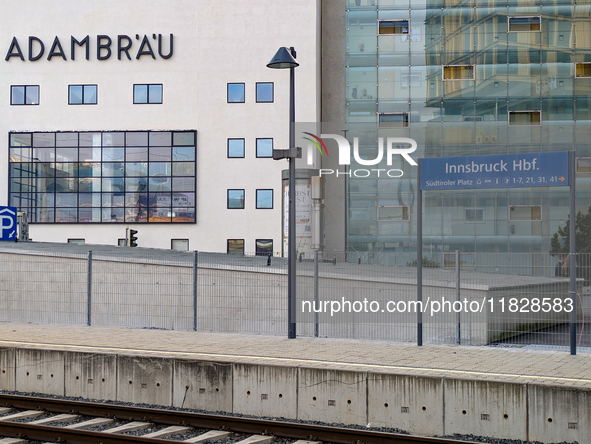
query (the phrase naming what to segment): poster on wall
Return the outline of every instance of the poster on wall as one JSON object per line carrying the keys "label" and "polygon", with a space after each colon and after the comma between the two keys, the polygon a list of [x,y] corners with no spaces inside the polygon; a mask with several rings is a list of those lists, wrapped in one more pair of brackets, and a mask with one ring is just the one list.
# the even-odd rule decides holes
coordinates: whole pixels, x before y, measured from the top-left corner
{"label": "poster on wall", "polygon": [[[302,253],[306,256],[310,251],[312,239],[311,232],[311,212],[312,208],[311,187],[310,179],[296,179],[296,251],[298,255]],[[288,250],[288,230],[289,208],[289,186],[284,184],[283,193],[283,250],[285,255]]]}

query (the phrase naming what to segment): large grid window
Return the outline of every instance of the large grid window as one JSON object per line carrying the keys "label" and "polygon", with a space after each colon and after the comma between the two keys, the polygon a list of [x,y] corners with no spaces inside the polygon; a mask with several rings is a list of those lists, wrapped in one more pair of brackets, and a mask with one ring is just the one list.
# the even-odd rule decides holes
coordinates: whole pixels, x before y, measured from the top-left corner
{"label": "large grid window", "polygon": [[163,104],[163,84],[135,84],[133,92],[133,104]]}
{"label": "large grid window", "polygon": [[12,85],[11,88],[11,105],[39,105],[39,85]]}
{"label": "large grid window", "polygon": [[97,104],[97,85],[69,85],[68,90],[68,104],[72,105],[87,104]]}
{"label": "large grid window", "polygon": [[195,223],[196,199],[195,195],[196,179],[195,163],[196,155],[196,131],[122,131],[118,132],[52,132],[10,133],[9,195],[11,205],[28,214],[29,221],[36,223]]}

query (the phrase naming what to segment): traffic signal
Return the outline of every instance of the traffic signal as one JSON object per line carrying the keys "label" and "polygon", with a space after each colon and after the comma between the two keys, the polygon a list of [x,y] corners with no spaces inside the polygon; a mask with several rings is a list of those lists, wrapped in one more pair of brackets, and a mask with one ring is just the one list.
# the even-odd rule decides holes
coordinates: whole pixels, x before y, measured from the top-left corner
{"label": "traffic signal", "polygon": [[137,247],[137,236],[136,236],[138,232],[137,230],[129,229],[128,232],[127,245],[130,247]]}

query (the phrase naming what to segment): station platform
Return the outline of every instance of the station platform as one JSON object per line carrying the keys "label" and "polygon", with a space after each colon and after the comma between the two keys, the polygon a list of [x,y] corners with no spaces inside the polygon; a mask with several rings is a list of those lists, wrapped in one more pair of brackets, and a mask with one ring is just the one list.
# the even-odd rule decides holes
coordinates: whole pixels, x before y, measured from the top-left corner
{"label": "station platform", "polygon": [[387,342],[310,338],[289,339],[285,337],[73,326],[0,323],[0,390],[43,393],[92,399],[105,399],[270,417],[399,428],[414,434],[433,436],[467,434],[545,442],[591,442],[591,354],[584,353],[573,356],[563,350],[462,346],[422,346]]}

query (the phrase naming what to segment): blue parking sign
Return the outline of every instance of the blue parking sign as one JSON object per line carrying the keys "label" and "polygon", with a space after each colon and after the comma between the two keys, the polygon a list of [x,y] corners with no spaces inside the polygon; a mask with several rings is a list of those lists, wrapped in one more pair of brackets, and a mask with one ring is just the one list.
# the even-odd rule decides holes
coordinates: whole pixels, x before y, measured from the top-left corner
{"label": "blue parking sign", "polygon": [[0,206],[0,241],[15,241],[17,232],[17,207],[10,207]]}

